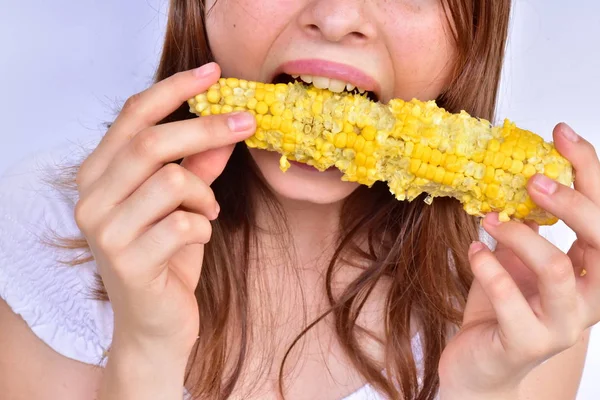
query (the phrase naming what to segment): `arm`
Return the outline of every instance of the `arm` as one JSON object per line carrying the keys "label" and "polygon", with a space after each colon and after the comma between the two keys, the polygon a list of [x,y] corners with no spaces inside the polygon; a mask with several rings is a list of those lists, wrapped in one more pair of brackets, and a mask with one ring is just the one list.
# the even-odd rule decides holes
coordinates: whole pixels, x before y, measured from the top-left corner
{"label": "arm", "polygon": [[584,333],[576,345],[551,358],[545,363],[537,367],[529,373],[522,383],[520,393],[520,400],[540,400],[544,399],[567,400],[575,400],[582,374],[589,341],[590,329],[587,329]]}
{"label": "arm", "polygon": [[48,400],[54,399],[71,400],[87,400],[96,399],[100,381],[102,377],[102,368],[85,364],[69,359],[58,354],[38,338],[18,315],[14,314],[4,301],[0,298],[0,355],[0,391],[5,399],[16,400],[27,400],[31,399]]}

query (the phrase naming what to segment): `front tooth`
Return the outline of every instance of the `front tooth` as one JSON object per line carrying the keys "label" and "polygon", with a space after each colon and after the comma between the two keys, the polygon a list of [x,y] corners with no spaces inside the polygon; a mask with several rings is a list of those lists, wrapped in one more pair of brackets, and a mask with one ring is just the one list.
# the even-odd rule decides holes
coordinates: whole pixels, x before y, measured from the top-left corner
{"label": "front tooth", "polygon": [[310,75],[300,75],[301,80],[309,84],[313,82],[313,77]]}
{"label": "front tooth", "polygon": [[299,75],[294,74],[290,75],[295,79],[299,77]]}
{"label": "front tooth", "polygon": [[367,91],[365,89],[359,88],[358,89],[358,90],[360,94],[363,94]]}
{"label": "front tooth", "polygon": [[334,79],[330,79],[329,86],[329,90],[335,93],[339,93],[343,92],[346,86],[345,82],[338,80]]}
{"label": "front tooth", "polygon": [[351,91],[355,89],[355,86],[349,83],[347,83],[346,86],[346,90],[350,92]]}
{"label": "front tooth", "polygon": [[321,89],[326,89],[329,87],[330,83],[330,79],[325,77],[313,77],[313,78],[312,82],[315,87]]}

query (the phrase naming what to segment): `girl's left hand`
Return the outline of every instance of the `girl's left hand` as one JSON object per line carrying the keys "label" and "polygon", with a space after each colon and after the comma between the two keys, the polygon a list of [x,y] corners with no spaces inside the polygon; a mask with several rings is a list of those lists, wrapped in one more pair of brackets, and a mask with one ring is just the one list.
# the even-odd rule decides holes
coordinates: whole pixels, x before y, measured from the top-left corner
{"label": "girl's left hand", "polygon": [[573,346],[588,328],[600,321],[600,162],[594,148],[589,142],[578,136],[566,124],[558,124],[553,133],[555,146],[560,153],[572,163],[576,173],[574,189],[557,183],[541,175],[533,176],[528,183],[528,191],[533,201],[565,222],[578,236],[566,255],[538,233],[537,225],[512,221],[499,223],[496,213],[486,215],[483,228],[499,243],[493,253],[482,243],[474,242],[469,249],[469,259],[475,278],[468,297],[461,330],[448,344],[441,357],[439,367],[441,393],[453,393],[447,398],[502,398],[502,393],[517,393],[520,382],[535,367],[555,355]]}

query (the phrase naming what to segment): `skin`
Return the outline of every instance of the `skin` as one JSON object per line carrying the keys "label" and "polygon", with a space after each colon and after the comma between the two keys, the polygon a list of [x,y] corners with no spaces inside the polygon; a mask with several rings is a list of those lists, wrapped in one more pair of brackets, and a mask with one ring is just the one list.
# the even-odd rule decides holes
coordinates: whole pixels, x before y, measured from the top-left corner
{"label": "skin", "polygon": [[[105,371],[63,358],[41,342],[0,300],[0,391],[13,399],[180,399],[187,360],[200,323],[194,293],[199,277],[203,246],[211,237],[209,221],[217,217],[219,210],[209,185],[222,172],[234,145],[252,134],[255,122],[245,114],[215,116],[154,126],[188,98],[207,89],[222,73],[262,81],[283,61],[323,53],[330,60],[358,65],[384,85],[380,98],[435,98],[445,85],[452,51],[438,1],[373,1],[367,7],[363,1],[288,1],[221,0],[208,19],[208,33],[219,66],[211,64],[194,71],[182,72],[129,99],[119,116],[94,152],[86,159],[77,177],[80,199],[75,208],[75,221],[88,239],[115,311],[114,342]],[[560,186],[553,195],[542,194],[530,181],[529,190],[533,200],[565,221],[579,236],[567,256],[536,233],[537,228],[511,222],[495,225],[495,214],[487,217],[483,226],[500,243],[494,253],[473,245],[470,260],[476,278],[468,298],[464,327],[449,344],[440,360],[441,399],[549,399],[572,399],[578,387],[587,346],[588,327],[600,320],[600,230],[584,222],[600,217],[600,163],[591,145],[582,138],[574,142],[565,139],[566,125],[558,125],[554,133],[557,149],[575,165],[577,181],[574,189]],[[333,174],[323,175],[292,169],[283,177],[274,154],[257,151],[251,153],[288,215],[300,281],[283,280],[277,273],[282,265],[277,253],[266,254],[263,280],[296,300],[304,289],[309,319],[319,313],[326,300],[321,292],[323,263],[329,253],[341,201],[357,188]],[[364,384],[333,340],[326,323],[305,340],[303,352],[292,357],[298,366],[288,388],[289,399],[341,398]],[[275,343],[287,343],[304,324],[293,317],[297,302],[264,302],[280,329],[256,332],[258,338],[268,337]],[[381,304],[371,300],[358,322],[379,333]],[[277,398],[273,375],[269,375],[252,398]],[[370,345],[369,351],[376,360],[383,359],[379,348]],[[278,367],[282,350],[276,347],[273,362]],[[352,279],[352,272],[344,272],[339,283]],[[372,297],[383,299],[384,283]],[[182,166],[163,164],[184,157]],[[584,278],[575,278],[582,267],[589,272]],[[253,377],[251,372],[243,376],[241,387]],[[248,359],[250,366],[257,361],[257,353]],[[570,200],[581,207],[565,206]]]}

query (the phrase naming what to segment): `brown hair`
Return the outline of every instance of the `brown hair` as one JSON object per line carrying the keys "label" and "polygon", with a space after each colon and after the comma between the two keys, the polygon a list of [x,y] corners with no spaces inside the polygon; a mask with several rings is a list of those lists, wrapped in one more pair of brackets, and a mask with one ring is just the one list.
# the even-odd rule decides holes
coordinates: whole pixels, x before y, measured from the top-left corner
{"label": "brown hair", "polygon": [[[395,201],[384,184],[376,184],[372,188],[360,187],[345,202],[340,223],[340,242],[326,272],[326,289],[331,307],[328,312],[306,326],[294,343],[328,314],[332,313],[339,341],[356,368],[374,387],[393,399],[432,400],[440,387],[437,372],[438,361],[449,337],[449,327],[459,327],[472,278],[466,253],[469,244],[478,238],[477,220],[465,213],[457,200],[439,197],[429,206],[421,196],[411,203]],[[186,385],[198,399],[225,399],[230,395],[239,379],[248,349],[250,322],[248,316],[248,268],[250,255],[257,249],[254,202],[245,201],[251,194],[266,199],[271,211],[281,220],[285,218],[242,144],[237,146],[223,173],[212,186],[222,211],[218,220],[213,223],[213,236],[206,248],[204,263],[196,295],[200,308],[201,332],[189,362],[194,372],[186,377]],[[493,120],[510,14],[510,0],[445,0],[443,4],[458,50],[453,79],[447,89],[436,99],[438,104],[452,112],[464,110],[477,117]],[[154,80],[160,81],[178,72],[202,65],[212,60],[204,24],[204,11],[197,0],[172,0],[162,55]],[[384,278],[390,283],[385,305],[385,335],[383,343],[386,358],[383,372],[359,346],[359,338],[367,331],[355,322],[374,286]],[[348,254],[368,262],[368,267],[336,297],[331,287],[338,260]],[[60,248],[85,250],[84,257],[65,261],[74,266],[93,260],[84,236],[64,238],[55,233],[52,245]],[[411,346],[411,315],[418,315],[423,353],[422,383],[418,382],[418,372]],[[53,184],[66,190],[74,190],[79,164],[65,167]],[[241,334],[241,341],[232,355],[227,330],[234,323]],[[192,118],[185,104],[160,123]],[[108,300],[99,278],[96,296],[102,300]],[[368,251],[358,247],[357,239],[367,237]],[[226,361],[235,356],[234,367],[227,371]],[[280,369],[280,390],[283,394],[282,382],[285,357]]]}

